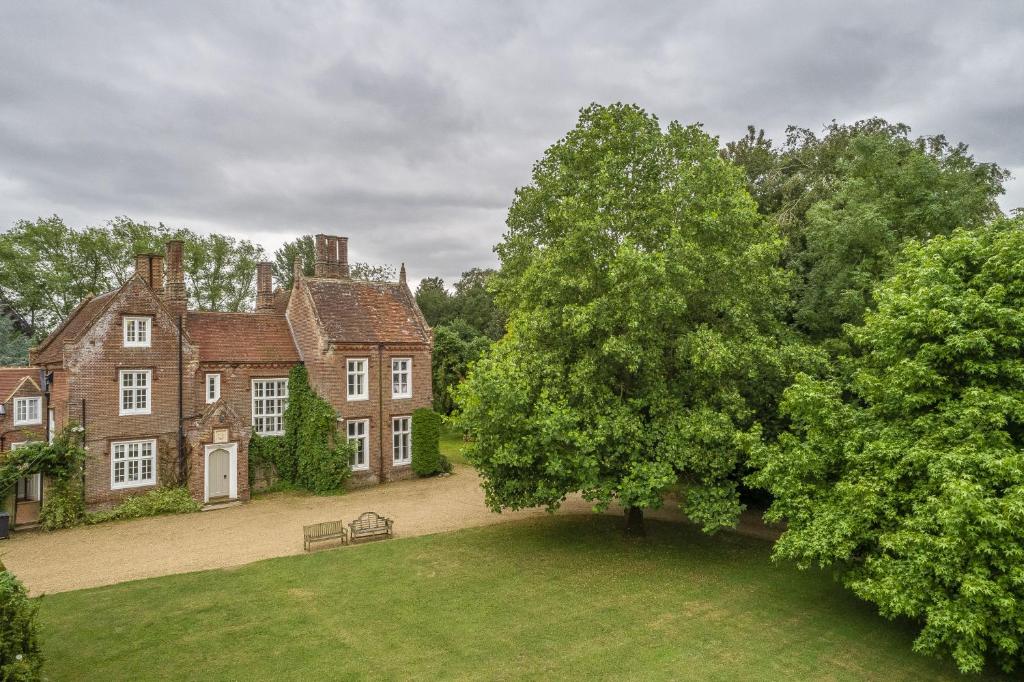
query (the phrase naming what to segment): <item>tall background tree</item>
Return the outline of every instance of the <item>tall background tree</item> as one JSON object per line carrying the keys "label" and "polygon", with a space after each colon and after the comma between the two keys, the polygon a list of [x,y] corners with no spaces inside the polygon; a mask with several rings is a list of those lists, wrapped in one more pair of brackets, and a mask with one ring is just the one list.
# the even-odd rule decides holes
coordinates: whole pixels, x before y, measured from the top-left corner
{"label": "tall background tree", "polygon": [[996,201],[1009,174],[995,164],[976,162],[963,144],[951,144],[941,135],[911,138],[909,126],[874,118],[850,124],[831,123],[820,137],[807,129],[789,127],[785,143],[777,149],[763,133],[750,126],[746,137],[726,145],[722,154],[745,169],[748,188],[763,214],[775,222],[788,240],[782,263],[793,273],[790,292],[794,303],[788,321],[797,330],[836,353],[843,352],[842,324],[859,323],[872,304],[871,288],[891,272],[896,255],[908,241],[949,234],[957,227],[974,228],[1000,215]]}
{"label": "tall background tree", "polygon": [[434,328],[435,340],[433,359],[434,409],[443,414],[450,414],[455,407],[452,391],[467,375],[470,367],[492,343],[505,334],[505,313],[497,304],[492,287],[496,270],[473,268],[463,273],[461,279],[454,284],[454,293],[447,290],[442,278],[432,277],[421,280],[415,294],[419,306],[429,324]]}
{"label": "tall background tree", "polygon": [[591,106],[581,111],[578,124],[534,165],[531,184],[518,190],[508,217],[508,232],[496,249],[502,265],[494,283],[499,306],[508,312],[508,333],[480,360],[457,391],[461,423],[475,437],[467,456],[482,474],[487,503],[494,509],[557,505],[575,490],[600,508],[617,501],[630,510],[628,529],[642,527],[642,508],[661,506],[665,487],[679,483],[684,511],[709,531],[734,524],[741,510],[737,483],[745,449],[757,434],[751,397],[762,382],[791,371],[779,349],[785,285],[784,273],[777,265],[782,244],[747,193],[742,172],[719,156],[716,141],[698,127],[671,123],[663,131],[657,119],[636,106]]}
{"label": "tall background tree", "polygon": [[249,242],[222,235],[199,235],[188,229],[170,229],[162,224],[152,225],[118,217],[103,225],[76,230],[68,226],[57,216],[30,221],[22,220],[0,237],[0,302],[12,313],[25,320],[40,337],[63,321],[85,296],[103,292],[121,285],[133,272],[135,253],[162,253],[167,240],[175,238],[185,241],[184,265],[186,282],[191,307],[203,310],[241,311],[251,308],[254,299],[256,263],[264,258],[262,248]]}

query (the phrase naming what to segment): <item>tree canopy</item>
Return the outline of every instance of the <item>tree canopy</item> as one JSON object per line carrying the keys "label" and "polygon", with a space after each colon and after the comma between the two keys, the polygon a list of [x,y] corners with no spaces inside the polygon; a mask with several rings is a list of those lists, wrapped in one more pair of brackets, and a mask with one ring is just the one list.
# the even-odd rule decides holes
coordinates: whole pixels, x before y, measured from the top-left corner
{"label": "tree canopy", "polygon": [[964,671],[979,671],[990,658],[1009,668],[1024,657],[1024,358],[1024,219],[1017,218],[908,245],[892,276],[876,289],[877,312],[868,312],[862,325],[849,328],[849,341],[858,354],[845,359],[833,377],[802,377],[786,391],[782,407],[792,421],[792,431],[781,436],[776,446],[762,446],[754,459],[761,469],[752,479],[776,496],[766,518],[788,522],[774,552],[778,557],[839,568],[843,580],[857,595],[876,603],[884,615],[918,618],[925,624],[914,646],[922,652],[949,652]]}
{"label": "tree canopy", "polygon": [[996,202],[1009,173],[994,164],[975,161],[964,144],[951,144],[941,135],[911,139],[909,126],[874,118],[847,125],[832,122],[821,137],[806,129],[789,127],[785,143],[778,149],[763,133],[750,126],[746,138],[727,144],[722,154],[746,169],[748,187],[763,214],[776,221],[789,243],[782,261],[793,274],[790,290],[795,304],[789,318],[795,328],[836,351],[844,323],[858,323],[871,304],[871,288],[891,271],[895,257],[908,239],[923,239],[951,233],[956,227],[976,227],[1001,214]]}
{"label": "tree canopy", "polygon": [[494,509],[558,504],[576,490],[602,508],[614,500],[633,510],[660,506],[665,487],[680,482],[683,510],[709,530],[734,524],[741,509],[736,480],[745,447],[756,433],[749,393],[762,379],[785,371],[776,335],[784,301],[785,275],[777,266],[782,244],[747,193],[742,172],[718,156],[717,141],[698,127],[671,123],[663,130],[658,120],[637,107],[618,105],[582,109],[577,126],[550,148],[534,166],[531,184],[518,190],[507,219],[508,231],[496,249],[502,266],[494,281],[498,305],[509,313],[508,333],[479,361],[457,392],[461,423],[476,437],[466,454],[481,473],[488,504]]}
{"label": "tree canopy", "polygon": [[263,257],[262,249],[248,241],[217,234],[200,235],[188,230],[137,222],[125,217],[118,217],[103,225],[77,230],[68,226],[57,216],[20,221],[10,231],[0,234],[0,302],[33,326],[38,334],[44,334],[64,320],[86,295],[98,293],[120,286],[133,272],[135,255],[139,253],[162,253],[167,239],[184,240],[184,272],[191,307],[204,310],[240,311],[251,307],[255,294],[255,266]]}

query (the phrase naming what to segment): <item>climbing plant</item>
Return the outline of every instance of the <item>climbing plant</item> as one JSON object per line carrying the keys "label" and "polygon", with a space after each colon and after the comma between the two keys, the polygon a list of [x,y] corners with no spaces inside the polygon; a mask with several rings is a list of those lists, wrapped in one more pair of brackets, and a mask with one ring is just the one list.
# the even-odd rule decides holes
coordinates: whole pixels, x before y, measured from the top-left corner
{"label": "climbing plant", "polygon": [[284,415],[285,435],[275,437],[254,435],[249,443],[250,464],[273,464],[281,479],[320,494],[339,490],[350,475],[350,460],[355,447],[346,440],[337,436],[337,414],[331,405],[316,393],[310,385],[306,368],[298,365],[289,374],[289,401]]}
{"label": "climbing plant", "polygon": [[32,442],[14,451],[8,452],[0,464],[0,489],[6,494],[20,478],[38,473],[49,479],[50,485],[40,511],[40,522],[45,529],[50,530],[76,525],[84,519],[84,502],[82,486],[82,476],[86,453],[81,442],[81,430],[73,424],[56,435],[50,443]]}

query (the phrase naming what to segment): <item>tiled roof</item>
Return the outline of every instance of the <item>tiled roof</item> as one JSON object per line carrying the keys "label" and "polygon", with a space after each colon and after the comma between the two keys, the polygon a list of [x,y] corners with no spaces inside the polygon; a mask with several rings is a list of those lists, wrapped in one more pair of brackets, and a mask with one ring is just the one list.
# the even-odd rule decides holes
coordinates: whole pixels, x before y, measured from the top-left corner
{"label": "tiled roof", "polygon": [[34,383],[38,381],[39,373],[39,369],[34,367],[5,367],[0,369],[0,402],[4,402],[9,398],[12,393],[26,377],[31,379]]}
{"label": "tiled roof", "polygon": [[283,315],[264,313],[232,313],[189,311],[186,322],[188,335],[199,347],[200,362],[258,363],[275,362],[291,363],[300,361],[287,320]]}
{"label": "tiled roof", "polygon": [[400,283],[380,283],[355,280],[322,278],[305,278],[318,318],[329,341],[343,343],[388,342],[429,343],[430,331],[407,287]]}
{"label": "tiled roof", "polygon": [[76,339],[104,307],[117,290],[113,290],[84,300],[69,316],[62,325],[56,328],[39,346],[39,351],[33,355],[33,362],[43,364],[61,361],[64,341]]}

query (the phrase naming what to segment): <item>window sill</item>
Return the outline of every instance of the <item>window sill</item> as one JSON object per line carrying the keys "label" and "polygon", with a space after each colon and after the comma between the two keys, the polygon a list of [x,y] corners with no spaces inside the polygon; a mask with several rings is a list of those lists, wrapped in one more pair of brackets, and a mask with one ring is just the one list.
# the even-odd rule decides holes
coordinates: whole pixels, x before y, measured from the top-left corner
{"label": "window sill", "polygon": [[115,483],[111,483],[111,491],[148,487],[152,487],[156,485],[155,478],[154,480],[150,480],[138,482],[123,483],[119,484]]}
{"label": "window sill", "polygon": [[369,396],[347,396],[347,402],[360,402],[369,400]]}
{"label": "window sill", "polygon": [[411,459],[410,461],[400,462],[394,462],[392,466],[394,467],[392,468],[401,467],[406,467],[411,465]]}
{"label": "window sill", "polygon": [[14,421],[13,425],[17,427],[18,426],[41,426],[43,421],[39,420],[40,421]]}
{"label": "window sill", "polygon": [[144,416],[153,414],[150,409],[146,411],[139,411],[119,412],[119,416]]}

